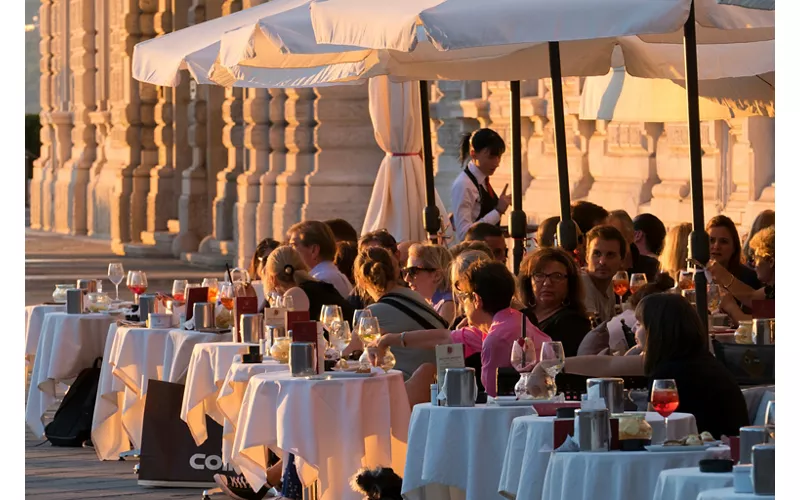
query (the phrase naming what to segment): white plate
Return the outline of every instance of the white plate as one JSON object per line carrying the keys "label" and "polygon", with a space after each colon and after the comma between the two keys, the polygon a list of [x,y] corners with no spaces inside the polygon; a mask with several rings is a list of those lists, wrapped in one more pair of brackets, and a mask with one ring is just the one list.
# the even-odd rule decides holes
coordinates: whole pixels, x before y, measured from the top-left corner
{"label": "white plate", "polygon": [[372,376],[372,373],[361,373],[340,371],[336,372],[331,371],[327,371],[322,374],[311,376],[303,377],[310,380],[322,380],[341,379],[364,378],[368,378]]}
{"label": "white plate", "polygon": [[494,398],[490,401],[487,401],[487,405],[506,406],[531,406],[536,400],[517,400],[515,396],[501,396]]}
{"label": "white plate", "polygon": [[675,446],[653,445],[649,445],[645,446],[645,449],[650,452],[669,452],[678,451],[683,452],[698,451],[702,451],[715,446],[719,446],[719,442],[715,442],[711,443],[707,443],[703,445],[691,446]]}

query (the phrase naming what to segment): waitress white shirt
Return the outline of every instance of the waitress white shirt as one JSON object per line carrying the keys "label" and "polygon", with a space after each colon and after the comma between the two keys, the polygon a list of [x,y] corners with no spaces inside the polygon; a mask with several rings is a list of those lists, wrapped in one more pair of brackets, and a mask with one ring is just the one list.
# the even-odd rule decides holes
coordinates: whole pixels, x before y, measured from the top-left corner
{"label": "waitress white shirt", "polygon": [[[479,220],[480,206],[478,189],[463,170],[456,178],[453,184],[451,192],[451,198],[453,205],[454,224],[456,233],[456,242],[463,241],[469,228],[477,222],[483,222],[491,224],[499,224],[502,215],[495,209]],[[466,167],[475,178],[478,183],[488,190],[485,181],[487,177],[470,161]]]}

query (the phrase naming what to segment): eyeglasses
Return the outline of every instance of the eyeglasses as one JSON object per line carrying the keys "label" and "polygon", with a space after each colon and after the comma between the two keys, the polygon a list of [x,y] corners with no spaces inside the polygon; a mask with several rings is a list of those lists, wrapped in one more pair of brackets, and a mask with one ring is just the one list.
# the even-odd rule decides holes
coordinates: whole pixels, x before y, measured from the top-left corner
{"label": "eyeglasses", "polygon": [[563,281],[567,278],[567,275],[557,272],[555,273],[546,274],[544,273],[534,273],[533,278],[535,282],[541,284],[545,282],[549,278],[552,283],[559,283]]}
{"label": "eyeglasses", "polygon": [[411,279],[415,278],[417,274],[421,271],[434,272],[437,270],[433,268],[420,267],[412,266],[411,267],[407,267],[401,270],[402,276],[407,279]]}

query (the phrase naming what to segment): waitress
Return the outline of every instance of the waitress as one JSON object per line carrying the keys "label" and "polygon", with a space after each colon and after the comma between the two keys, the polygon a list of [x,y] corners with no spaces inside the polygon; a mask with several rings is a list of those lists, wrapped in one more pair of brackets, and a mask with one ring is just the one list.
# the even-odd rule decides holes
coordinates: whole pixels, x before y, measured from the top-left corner
{"label": "waitress", "polygon": [[460,160],[463,166],[468,159],[463,171],[458,175],[452,186],[451,197],[454,209],[454,224],[457,241],[463,241],[468,229],[478,221],[499,226],[501,218],[510,205],[510,196],[506,192],[508,188],[507,183],[499,197],[490,184],[490,178],[500,165],[501,158],[506,148],[505,142],[497,132],[487,127],[463,136],[460,149]]}

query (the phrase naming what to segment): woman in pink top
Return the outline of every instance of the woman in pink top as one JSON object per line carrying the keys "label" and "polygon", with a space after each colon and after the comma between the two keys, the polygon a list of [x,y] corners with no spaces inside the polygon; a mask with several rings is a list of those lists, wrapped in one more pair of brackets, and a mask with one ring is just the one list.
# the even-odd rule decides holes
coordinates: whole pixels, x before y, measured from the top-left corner
{"label": "woman in pink top", "polygon": [[[377,359],[382,359],[382,353],[387,347],[398,346],[421,348],[451,343],[464,343],[466,356],[481,351],[481,381],[488,395],[496,397],[496,369],[511,366],[511,353],[514,342],[521,337],[522,313],[509,307],[515,291],[515,279],[502,263],[482,261],[473,263],[459,282],[458,298],[464,309],[470,327],[453,331],[445,330],[406,332],[399,334],[384,334],[378,342],[379,353]],[[525,319],[526,334],[533,339],[538,354],[542,343],[551,339]],[[421,382],[417,388],[410,379],[407,386],[410,401],[424,401],[423,388],[425,384]]]}

